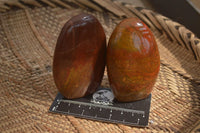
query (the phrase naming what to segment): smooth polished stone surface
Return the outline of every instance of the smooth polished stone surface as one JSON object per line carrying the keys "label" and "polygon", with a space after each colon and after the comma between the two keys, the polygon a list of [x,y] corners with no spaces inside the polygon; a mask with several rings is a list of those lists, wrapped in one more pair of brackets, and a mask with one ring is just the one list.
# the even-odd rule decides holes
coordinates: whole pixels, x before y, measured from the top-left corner
{"label": "smooth polished stone surface", "polygon": [[70,19],[64,26],[58,38],[57,43],[54,54],[53,65],[53,74],[55,83],[60,93],[69,99],[79,98],[94,92],[100,84],[103,76],[105,66],[106,58],[106,39],[104,31],[101,25],[97,19],[93,16],[88,14],[80,14]]}
{"label": "smooth polished stone surface", "polygon": [[149,28],[140,20],[137,18],[130,18],[124,20],[119,24],[117,25],[110,38],[107,50],[107,60],[108,76],[110,84],[115,96],[118,101],[125,102],[134,101],[146,98],[151,92],[156,80],[159,71],[160,63],[160,58],[158,49],[153,35]]}

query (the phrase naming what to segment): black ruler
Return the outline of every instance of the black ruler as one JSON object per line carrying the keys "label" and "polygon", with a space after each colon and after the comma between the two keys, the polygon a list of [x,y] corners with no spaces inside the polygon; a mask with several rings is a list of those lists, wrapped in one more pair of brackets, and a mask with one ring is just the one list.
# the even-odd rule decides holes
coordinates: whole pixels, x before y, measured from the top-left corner
{"label": "black ruler", "polygon": [[99,90],[92,95],[83,98],[75,99],[71,100],[67,99],[59,93],[58,93],[49,110],[50,112],[55,113],[59,113],[69,115],[74,115],[72,116],[83,118],[95,120],[106,122],[117,123],[121,123],[126,125],[135,126],[148,126],[149,112],[151,100],[151,94],[145,99],[139,101],[124,103],[119,102],[115,100],[113,94],[110,89],[106,88],[99,88]]}

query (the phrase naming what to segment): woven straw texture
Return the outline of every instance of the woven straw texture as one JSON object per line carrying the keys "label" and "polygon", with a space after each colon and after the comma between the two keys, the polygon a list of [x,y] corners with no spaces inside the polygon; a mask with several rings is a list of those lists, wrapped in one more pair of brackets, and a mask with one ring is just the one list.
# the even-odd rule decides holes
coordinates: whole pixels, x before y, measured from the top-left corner
{"label": "woven straw texture", "polygon": [[[36,1],[32,0],[8,0],[0,0],[0,132],[76,132],[84,133],[89,132],[101,132],[105,133],[110,132],[114,133],[129,132],[196,132],[200,127],[200,40],[190,31],[182,25],[152,11],[146,9],[135,7],[134,5],[107,0],[102,1],[98,0],[71,0],[67,1],[53,0],[40,0]],[[159,48],[161,59],[161,63],[160,72],[152,94],[152,99],[149,122],[149,126],[145,128],[139,128],[127,126],[120,124],[114,124],[82,119],[69,116],[48,113],[49,108],[57,93],[57,90],[52,77],[52,58],[57,38],[64,23],[73,16],[83,12],[90,13],[97,17],[103,26],[108,40],[114,28],[123,18],[132,17],[139,17],[150,27],[154,34]],[[101,86],[109,86],[106,70]]]}

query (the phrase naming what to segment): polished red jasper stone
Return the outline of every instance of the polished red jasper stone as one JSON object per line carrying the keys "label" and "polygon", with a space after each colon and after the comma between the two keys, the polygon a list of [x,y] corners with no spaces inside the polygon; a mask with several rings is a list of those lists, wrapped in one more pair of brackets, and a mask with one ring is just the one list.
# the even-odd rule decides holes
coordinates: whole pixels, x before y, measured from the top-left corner
{"label": "polished red jasper stone", "polygon": [[152,33],[148,27],[138,18],[130,18],[124,20],[117,25],[110,38],[107,50],[107,65],[109,82],[112,89],[117,100],[124,102],[134,101],[146,98],[151,92],[156,80],[159,71],[160,63],[160,58],[159,53],[156,42]]}
{"label": "polished red jasper stone", "polygon": [[54,54],[53,65],[53,75],[55,83],[60,93],[69,99],[78,98],[82,97],[86,95],[94,92],[100,84],[103,76],[105,66],[106,58],[106,39],[104,31],[101,25],[97,19],[93,16],[88,14],[81,14],[71,18],[64,26],[58,38]]}

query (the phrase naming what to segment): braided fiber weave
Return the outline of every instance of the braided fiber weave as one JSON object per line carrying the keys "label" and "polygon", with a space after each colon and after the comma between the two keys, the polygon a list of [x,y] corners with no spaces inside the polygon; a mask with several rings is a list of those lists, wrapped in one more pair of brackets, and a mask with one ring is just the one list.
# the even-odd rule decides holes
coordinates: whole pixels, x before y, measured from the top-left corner
{"label": "braided fiber weave", "polygon": [[[200,49],[200,40],[190,31],[182,25],[172,21],[170,19],[146,9],[135,7],[134,5],[107,0],[102,1],[96,0],[71,0],[67,1],[55,0],[40,0],[36,1],[32,0],[11,0],[13,1],[0,0],[0,94],[0,132],[79,132],[83,133],[88,132],[142,132],[193,132],[200,128]],[[73,16],[83,12],[89,13],[97,17],[103,26],[108,40],[115,26],[124,18],[136,16],[143,20],[151,29],[155,36],[159,48],[161,59],[161,63],[160,72],[152,94],[152,99],[149,122],[149,126],[145,128],[139,128],[127,126],[120,124],[114,124],[82,119],[69,116],[48,113],[49,108],[57,93],[57,90],[52,77],[52,58],[57,38],[64,23]],[[106,70],[102,82],[102,86],[110,87],[109,86]]]}

